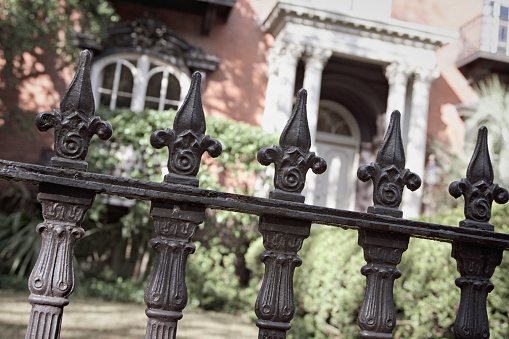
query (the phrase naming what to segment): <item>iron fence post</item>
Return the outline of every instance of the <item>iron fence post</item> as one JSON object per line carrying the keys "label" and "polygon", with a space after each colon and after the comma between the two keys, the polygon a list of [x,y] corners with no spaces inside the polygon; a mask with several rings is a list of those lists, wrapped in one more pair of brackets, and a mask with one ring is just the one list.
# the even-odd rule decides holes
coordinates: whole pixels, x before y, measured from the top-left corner
{"label": "iron fence post", "polygon": [[[59,338],[63,309],[69,302],[67,298],[74,291],[74,245],[84,234],[84,230],[80,226],[86,212],[92,206],[96,192],[40,182],[38,198],[42,205],[43,222],[37,226],[37,231],[42,237],[42,244],[38,258],[29,278],[29,302],[33,305],[26,335],[27,339],[46,339]],[[54,143],[55,155],[51,160],[51,166],[85,172],[87,168],[86,157],[91,138],[95,133],[103,140],[110,138],[112,134],[111,125],[94,115],[95,107],[93,99],[90,77],[91,53],[85,50],[81,54],[76,73],[61,101],[59,111],[43,112],[37,115],[35,122],[39,130],[44,131],[54,127],[55,133]],[[74,176],[79,176],[78,171]]]}
{"label": "iron fence post", "polygon": [[149,317],[146,332],[146,338],[176,338],[177,323],[183,316],[182,311],[186,306],[188,298],[185,275],[187,256],[195,251],[195,246],[191,240],[197,226],[203,221],[204,213],[204,208],[169,203],[164,201],[152,201],[151,212],[157,236],[150,243],[155,252],[154,267],[145,290],[146,315]]}
{"label": "iron fence post", "polygon": [[[494,285],[489,280],[493,274],[495,269],[502,262],[503,249],[462,242],[454,242],[452,246],[452,257],[456,259],[458,271],[462,276],[456,279],[456,284],[461,290],[460,304],[454,325],[454,333],[456,339],[482,339],[490,337],[489,324],[486,306],[488,293],[494,289]],[[477,229],[489,231],[494,231],[494,225],[490,224],[492,201],[502,204],[509,200],[509,192],[493,182],[494,178],[493,170],[489,154],[487,138],[487,128],[483,126],[479,130],[475,149],[466,173],[466,178],[451,183],[449,191],[452,196],[457,198],[463,195],[465,200],[464,211],[466,219],[460,222],[460,227]]]}
{"label": "iron fence post", "polygon": [[401,273],[395,266],[401,262],[402,254],[408,247],[409,237],[405,235],[392,234],[370,231],[359,231],[359,245],[364,249],[364,257],[367,263],[361,270],[361,273],[366,276],[366,289],[364,299],[361,307],[359,311],[358,322],[361,329],[360,338],[392,338],[392,333],[396,325],[396,315],[394,305],[393,292],[394,280],[401,277]]}
{"label": "iron fence post", "polygon": [[36,263],[29,278],[29,288],[30,292],[29,301],[32,305],[30,318],[25,339],[55,339],[60,337],[60,331],[63,309],[69,302],[67,298],[74,291],[74,247],[77,241],[84,235],[84,231],[80,224],[86,212],[92,205],[96,193],[81,190],[77,190],[61,186],[41,184],[38,199],[42,205],[43,222],[37,226],[37,231],[42,237],[41,249]]}
{"label": "iron fence post", "polygon": [[503,249],[489,248],[482,246],[464,243],[454,243],[452,249],[452,257],[456,259],[458,271],[462,275],[454,281],[461,290],[461,296],[460,303],[454,326],[454,336],[458,339],[484,339],[490,337],[489,324],[487,310],[486,306],[488,294],[494,289],[494,285],[489,280],[493,274],[497,266],[501,263],[502,259]]}
{"label": "iron fence post", "polygon": [[[183,316],[182,311],[186,306],[188,298],[185,277],[186,264],[188,255],[195,252],[195,246],[191,240],[197,226],[203,221],[205,209],[203,206],[193,206],[168,200],[154,199],[151,202],[151,212],[157,237],[151,240],[151,245],[155,251],[154,267],[145,290],[146,315],[149,317],[146,332],[146,339],[172,339],[176,337],[177,323]],[[168,168],[169,172],[164,179],[165,183],[189,186],[198,186],[199,182],[196,176],[198,172],[202,155],[206,151],[213,157],[219,156],[222,149],[221,144],[217,141],[204,134],[206,129],[205,117],[202,106],[200,89],[201,79],[201,74],[197,72],[192,75],[191,87],[182,105],[176,115],[172,129],[160,130],[153,133],[150,140],[152,145],[157,148],[168,147],[169,151]]]}
{"label": "iron fence post", "polygon": [[[408,235],[375,231],[359,230],[358,242],[364,251],[364,257],[367,263],[361,270],[362,274],[366,276],[366,287],[364,299],[358,315],[358,323],[361,329],[360,338],[393,338],[392,333],[396,325],[396,316],[393,295],[394,281],[402,275],[395,265],[400,263],[403,252],[408,248],[409,240]],[[398,208],[402,200],[402,193],[405,185],[412,191],[420,187],[421,181],[418,175],[405,168],[405,159],[400,126],[400,115],[399,111],[394,111],[391,116],[390,124],[377,156],[377,161],[369,165],[361,166],[358,171],[358,176],[362,181],[373,180],[374,187],[373,194],[374,206],[368,207],[368,213],[378,214],[401,218],[403,214]]]}
{"label": "iron fence post", "polygon": [[[259,328],[259,339],[286,339],[286,333],[291,327],[290,323],[295,311],[293,283],[294,269],[303,263],[297,254],[300,249],[305,238],[309,237],[311,222],[292,218],[286,218],[270,215],[264,215],[260,217],[259,230],[263,237],[264,252],[260,255],[260,260],[265,264],[265,271],[262,285],[255,304],[255,312],[258,318],[256,324]],[[311,140],[306,111],[306,92],[303,88],[298,94],[295,107],[291,117],[281,135],[279,142],[279,146],[265,147],[258,152],[258,160],[263,165],[275,164],[275,175],[274,180],[275,190],[270,192],[270,198],[298,202],[304,202],[304,196],[300,194],[305,184],[306,173],[311,168],[315,174],[323,173],[327,168],[325,160],[310,152]]]}
{"label": "iron fence post", "polygon": [[260,328],[258,339],[277,338],[286,338],[286,331],[291,328],[290,322],[294,315],[295,309],[293,283],[294,269],[302,264],[302,260],[298,257],[297,253],[301,248],[303,242],[310,234],[311,223],[296,219],[288,219],[272,216],[263,216],[260,220],[259,230],[262,234],[265,250],[260,256],[260,260],[265,264],[265,273],[261,288],[255,304],[255,312],[258,318],[256,325]]}

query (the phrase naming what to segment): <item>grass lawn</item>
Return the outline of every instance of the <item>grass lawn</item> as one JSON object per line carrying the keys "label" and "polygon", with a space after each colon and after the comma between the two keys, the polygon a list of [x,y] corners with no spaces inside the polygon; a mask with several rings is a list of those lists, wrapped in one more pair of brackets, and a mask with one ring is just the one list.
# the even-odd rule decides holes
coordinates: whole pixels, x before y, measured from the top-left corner
{"label": "grass lawn", "polygon": [[[130,303],[108,302],[96,299],[85,299],[71,296],[69,305],[65,307],[61,334],[61,338],[66,339],[91,338],[102,339],[113,339],[144,338],[147,318],[144,312],[145,305]],[[258,332],[254,322],[244,318],[222,313],[195,310],[191,311],[184,310],[184,318],[178,322],[177,337],[182,339],[201,338],[217,339],[222,338],[256,338]],[[0,290],[0,337],[13,339],[24,338],[31,308],[27,300],[29,292],[23,293],[6,290]]]}

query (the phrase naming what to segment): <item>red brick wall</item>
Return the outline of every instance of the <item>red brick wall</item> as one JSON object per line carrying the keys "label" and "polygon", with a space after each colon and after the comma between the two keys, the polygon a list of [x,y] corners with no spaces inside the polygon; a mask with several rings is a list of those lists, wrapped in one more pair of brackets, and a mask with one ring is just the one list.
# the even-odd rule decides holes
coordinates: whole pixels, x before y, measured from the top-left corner
{"label": "red brick wall", "polygon": [[12,79],[2,81],[2,88],[0,92],[0,159],[12,160],[38,164],[42,148],[53,148],[53,140],[51,132],[40,133],[35,127],[33,122],[36,114],[40,112],[59,108],[60,97],[65,91],[72,78],[69,70],[59,70],[54,62],[54,56],[50,53],[37,48],[33,55],[27,53],[23,54],[24,62],[21,72],[14,81],[13,85],[6,82]]}

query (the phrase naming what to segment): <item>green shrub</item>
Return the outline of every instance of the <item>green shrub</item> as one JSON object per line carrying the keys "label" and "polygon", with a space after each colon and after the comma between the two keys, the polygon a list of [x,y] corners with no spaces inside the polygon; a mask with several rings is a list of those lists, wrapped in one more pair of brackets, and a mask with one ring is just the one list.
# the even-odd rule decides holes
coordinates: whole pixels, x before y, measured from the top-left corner
{"label": "green shrub", "polygon": [[110,272],[110,276],[101,275],[98,277],[83,279],[76,283],[76,287],[74,295],[86,297],[92,297],[107,300],[125,302],[129,302],[144,303],[144,289],[145,283],[141,283],[131,279],[124,279],[118,276],[113,272],[107,271],[105,272]]}
{"label": "green shrub", "polygon": [[[296,312],[290,332],[291,338],[352,338],[358,335],[357,317],[363,298],[365,286],[365,277],[361,275],[360,269],[365,263],[362,250],[357,244],[357,232],[326,227],[312,228],[311,236],[305,240],[299,255],[303,260],[303,265],[295,270],[295,292]],[[459,277],[455,261],[451,256],[451,244],[428,240],[411,238],[408,250],[403,253],[402,261],[398,266],[403,276],[395,281],[394,294],[397,317],[397,323],[394,338],[453,338],[452,330],[460,299],[460,290],[455,284],[455,279]],[[488,296],[488,311],[492,338],[502,338],[509,337],[507,300],[509,300],[509,259],[507,254],[500,265],[496,270],[491,280],[496,287]],[[495,225],[497,232],[509,233],[509,206],[494,206],[491,222]],[[462,209],[456,209],[431,217],[422,217],[423,221],[452,225],[456,225],[464,218]],[[260,243],[254,242],[246,260],[253,272],[263,272],[254,260],[255,253],[261,253]]]}
{"label": "green shrub", "polygon": [[209,243],[207,247],[196,241],[197,248],[195,253],[189,256],[186,274],[186,278],[189,294],[189,304],[195,307],[199,307],[208,310],[214,310],[232,313],[244,313],[252,311],[256,296],[256,290],[252,287],[240,285],[239,278],[236,274],[235,267],[236,255],[223,245],[216,238],[215,243]]}
{"label": "green shrub", "polygon": [[0,274],[0,290],[7,290],[22,291],[27,292],[28,290],[27,285],[28,287],[28,277],[19,277],[18,275]]}
{"label": "green shrub", "polygon": [[360,268],[364,265],[362,252],[357,243],[357,232],[351,231],[346,231],[337,228],[321,227],[312,230],[310,238],[304,241],[303,247],[299,254],[303,261],[302,267],[296,269],[295,278],[296,313],[292,326],[291,334],[292,338],[344,338],[353,337],[357,330],[356,320],[363,296],[364,277],[360,273]]}

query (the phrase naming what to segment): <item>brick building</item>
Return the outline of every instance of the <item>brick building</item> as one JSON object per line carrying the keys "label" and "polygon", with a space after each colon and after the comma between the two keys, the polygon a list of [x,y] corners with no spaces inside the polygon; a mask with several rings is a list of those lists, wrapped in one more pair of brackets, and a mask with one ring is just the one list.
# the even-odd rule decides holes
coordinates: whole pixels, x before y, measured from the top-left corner
{"label": "brick building", "polygon": [[[308,178],[306,202],[333,207],[364,210],[371,203],[369,188],[354,178],[358,165],[373,162],[388,122],[389,112],[398,108],[402,114],[402,128],[408,167],[423,177],[429,137],[434,136],[453,149],[460,148],[463,138],[463,121],[456,108],[473,103],[477,99],[471,84],[491,72],[507,72],[507,22],[509,3],[501,0],[426,0],[415,2],[400,0],[285,0],[209,0],[181,1],[132,0],[111,2],[122,19],[101,46],[92,43],[84,36],[80,36],[80,44],[94,51],[92,75],[96,104],[112,108],[129,107],[135,112],[147,107],[158,109],[176,107],[186,94],[192,71],[199,71],[204,75],[203,102],[206,114],[223,116],[261,126],[270,131],[281,131],[291,112],[296,91],[303,86],[308,90],[308,115],[316,152],[327,159],[330,168],[324,176]],[[1,98],[2,110],[15,105],[35,113],[58,107],[59,95],[63,93],[71,78],[67,71],[57,71],[50,57],[42,53],[26,57],[26,75],[15,92],[4,92]],[[4,130],[1,135],[0,158],[36,163],[45,161],[52,147],[51,138],[35,132],[31,141]],[[404,194],[403,208],[408,218],[420,214],[421,190]]]}

